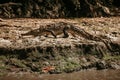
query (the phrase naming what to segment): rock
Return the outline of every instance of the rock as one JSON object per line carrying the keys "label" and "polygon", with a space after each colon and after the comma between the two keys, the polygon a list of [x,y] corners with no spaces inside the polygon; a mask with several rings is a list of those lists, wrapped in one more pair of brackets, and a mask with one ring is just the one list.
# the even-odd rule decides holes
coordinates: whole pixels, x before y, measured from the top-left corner
{"label": "rock", "polygon": [[85,57],[84,57],[80,59],[82,60],[81,61],[84,63],[88,62],[87,61]]}
{"label": "rock", "polygon": [[6,40],[2,38],[0,38],[0,46],[10,46],[12,43],[8,40]]}
{"label": "rock", "polygon": [[110,65],[111,68],[114,69],[120,69],[120,65],[119,65],[116,63],[115,62],[111,62]]}
{"label": "rock", "polygon": [[98,70],[105,69],[106,69],[106,62],[104,61],[98,61],[100,62],[96,62],[96,67]]}

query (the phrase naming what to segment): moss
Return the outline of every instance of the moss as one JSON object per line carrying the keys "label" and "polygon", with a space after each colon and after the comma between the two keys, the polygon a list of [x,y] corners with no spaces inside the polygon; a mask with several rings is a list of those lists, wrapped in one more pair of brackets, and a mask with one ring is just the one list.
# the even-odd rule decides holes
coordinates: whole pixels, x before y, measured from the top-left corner
{"label": "moss", "polygon": [[105,55],[103,59],[105,60],[114,59],[120,60],[120,55],[116,56],[113,56]]}
{"label": "moss", "polygon": [[6,69],[6,67],[4,63],[2,62],[0,62],[0,71],[2,69]]}
{"label": "moss", "polygon": [[10,60],[8,64],[11,65],[13,65],[20,68],[26,68],[26,65],[22,62],[24,61],[14,58],[10,59]]}
{"label": "moss", "polygon": [[70,72],[73,71],[78,67],[80,66],[79,63],[80,62],[75,60],[77,59],[73,57],[71,58],[70,56],[69,58],[65,58],[60,61],[60,64],[58,64],[58,69],[57,69],[60,73],[60,71],[64,72],[62,71],[66,72]]}
{"label": "moss", "polygon": [[7,73],[5,72],[0,72],[0,77],[7,75]]}
{"label": "moss", "polygon": [[5,56],[0,56],[0,60],[2,60],[2,61],[7,59],[7,57]]}

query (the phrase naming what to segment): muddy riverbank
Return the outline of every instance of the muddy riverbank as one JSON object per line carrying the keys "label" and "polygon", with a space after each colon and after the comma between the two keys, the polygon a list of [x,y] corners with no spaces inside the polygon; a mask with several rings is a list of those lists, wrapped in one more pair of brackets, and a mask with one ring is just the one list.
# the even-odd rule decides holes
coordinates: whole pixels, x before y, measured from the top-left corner
{"label": "muddy riverbank", "polygon": [[[94,68],[98,70],[105,69],[120,69],[120,18],[118,17],[112,17],[110,18],[92,18],[86,19],[88,18],[74,19],[28,19],[24,18],[8,19],[1,19],[0,22],[0,74],[1,76],[7,73],[8,72],[16,72],[14,73],[21,72],[26,72],[42,74],[45,73],[55,74],[67,72],[66,73],[74,72],[82,70],[90,69]],[[74,36],[69,33],[70,36],[67,38],[62,38],[63,34],[58,35],[55,39],[51,34],[47,36],[47,37],[43,35],[41,36],[36,36],[30,35],[24,36],[20,35],[30,31],[31,30],[37,29],[41,26],[45,26],[50,24],[54,24],[58,26],[57,22],[65,22],[70,23],[84,30],[88,33],[94,36],[97,36],[105,40],[108,40],[107,47],[104,42],[100,41],[90,40],[83,36],[78,35]]]}

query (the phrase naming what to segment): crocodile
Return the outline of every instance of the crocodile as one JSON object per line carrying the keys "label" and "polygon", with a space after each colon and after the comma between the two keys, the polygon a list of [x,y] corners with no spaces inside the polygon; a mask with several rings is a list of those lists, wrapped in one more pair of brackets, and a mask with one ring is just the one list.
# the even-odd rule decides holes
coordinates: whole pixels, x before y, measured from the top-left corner
{"label": "crocodile", "polygon": [[89,40],[98,41],[103,42],[111,52],[112,50],[112,49],[108,41],[109,40],[105,40],[98,36],[93,35],[87,32],[83,29],[79,27],[74,25],[75,24],[63,22],[59,22],[57,23],[51,24],[44,26],[40,26],[39,28],[32,30],[31,30],[26,33],[22,34],[22,36],[30,35],[37,36],[41,36],[45,35],[46,36],[50,34],[55,38],[57,38],[57,34],[58,35],[63,33],[64,34],[63,38],[68,38],[69,37],[69,33],[71,33],[75,38],[76,35],[81,36]]}

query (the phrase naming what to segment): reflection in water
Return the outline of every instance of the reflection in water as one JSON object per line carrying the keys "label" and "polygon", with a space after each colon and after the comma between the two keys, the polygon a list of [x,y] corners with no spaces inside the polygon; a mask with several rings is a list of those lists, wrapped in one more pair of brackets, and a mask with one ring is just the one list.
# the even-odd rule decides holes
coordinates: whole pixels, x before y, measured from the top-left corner
{"label": "reflection in water", "polygon": [[95,70],[85,70],[83,71],[76,72],[70,73],[55,74],[44,74],[40,75],[36,74],[24,73],[16,73],[18,74],[11,73],[5,76],[0,78],[0,80],[120,80],[120,70],[103,70],[99,71]]}

